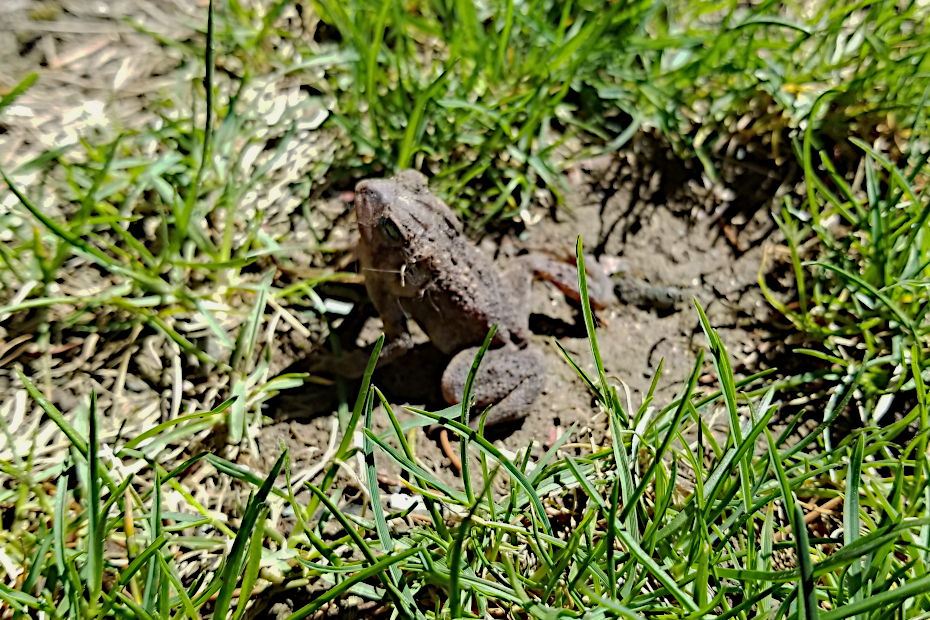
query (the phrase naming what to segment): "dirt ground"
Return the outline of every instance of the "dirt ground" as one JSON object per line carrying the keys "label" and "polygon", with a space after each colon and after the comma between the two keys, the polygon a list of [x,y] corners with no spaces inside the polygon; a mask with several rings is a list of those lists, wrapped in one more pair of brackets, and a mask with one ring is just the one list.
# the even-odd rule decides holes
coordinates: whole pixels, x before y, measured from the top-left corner
{"label": "dirt ground", "polygon": [[[738,374],[745,376],[763,366],[785,346],[776,314],[757,288],[763,253],[771,250],[771,220],[764,206],[777,189],[776,175],[754,178],[733,165],[726,174],[752,193],[726,188],[705,189],[700,168],[670,158],[660,142],[642,134],[625,151],[578,163],[567,175],[573,185],[565,208],[552,208],[535,223],[503,226],[477,242],[501,266],[519,249],[558,248],[570,257],[578,234],[587,249],[602,257],[623,259],[628,269],[617,277],[618,303],[597,314],[599,347],[608,377],[616,384],[629,413],[636,413],[661,361],[665,360],[653,406],[661,408],[678,396],[694,367],[698,349],[707,345],[693,301],[697,299],[722,337]],[[592,394],[558,350],[557,341],[590,376],[597,375],[580,310],[550,284],[535,282],[531,321],[537,344],[545,353],[550,367],[545,388],[523,420],[487,430],[487,436],[512,452],[533,443],[536,458],[561,434],[577,423],[577,441],[599,443],[606,433],[606,420]],[[282,440],[297,454],[325,450],[338,400],[336,388],[313,385],[286,393],[270,403],[265,413],[276,422],[264,430],[259,443],[266,458],[275,458],[277,441]],[[375,373],[373,379],[397,412],[403,404],[434,411],[446,407],[439,390],[439,379],[448,359],[422,338],[417,350]],[[622,277],[632,277],[679,294],[673,307],[653,307],[623,294]],[[457,475],[441,450],[437,438],[419,433],[416,454],[454,485]],[[371,315],[357,344],[366,345],[376,339],[381,322]],[[715,390],[715,375],[708,355],[698,389]],[[379,409],[374,416],[378,430],[384,430],[387,418]],[[715,431],[726,432],[725,416],[714,418]],[[346,385],[353,398],[358,382]],[[385,475],[394,471],[385,465]]]}
{"label": "dirt ground", "polygon": [[[658,138],[642,133],[620,152],[577,163],[566,172],[572,190],[566,194],[567,208],[539,204],[523,222],[503,224],[475,241],[501,264],[518,249],[559,248],[571,256],[577,234],[595,255],[627,262],[625,275],[681,292],[673,308],[641,307],[630,297],[598,314],[598,340],[606,371],[636,411],[661,360],[665,361],[654,404],[662,407],[680,392],[705,341],[692,299],[698,300],[721,335],[739,374],[755,372],[784,347],[782,325],[756,286],[763,256],[776,242],[768,209],[779,192],[789,191],[794,172],[720,158],[721,181],[711,184],[697,162],[679,162]],[[106,132],[144,115],[148,95],[179,85],[188,71],[170,49],[119,21],[128,18],[175,39],[192,36],[203,9],[176,1],[160,5],[146,0],[41,2],[33,0],[5,0],[4,19],[0,21],[0,84],[6,91],[31,71],[40,71],[40,82],[7,113],[0,130],[0,163],[22,162],[48,148],[77,139],[77,132]],[[550,364],[545,389],[523,420],[487,433],[511,452],[533,443],[536,456],[572,423],[579,423],[579,439],[599,441],[607,424],[589,391],[557,350],[556,341],[587,371],[593,374],[592,356],[578,308],[548,284],[536,283],[530,324]],[[279,439],[291,448],[295,472],[315,466],[330,443],[338,397],[337,388],[307,384],[266,404],[268,423],[257,436],[258,455],[239,454],[263,470],[277,457]],[[393,404],[443,409],[438,380],[448,360],[425,341],[413,353],[376,373],[374,380]],[[435,439],[418,434],[417,455],[448,479],[455,478]],[[351,187],[332,187],[325,207],[340,213],[339,224],[351,236]],[[306,347],[285,337],[276,346],[275,362],[277,370],[298,369]],[[154,398],[163,411],[149,413],[164,420],[168,403],[161,387],[138,377],[140,401]],[[359,344],[373,342],[379,327],[376,317],[367,317]],[[716,385],[709,359],[705,362],[700,389],[711,390]],[[376,415],[376,427],[385,428],[385,415]],[[351,407],[355,384],[345,386]],[[353,296],[363,296],[363,287],[355,286]]]}
{"label": "dirt ground", "polygon": [[179,65],[181,56],[177,51],[162,45],[152,36],[139,31],[134,24],[154,34],[182,41],[194,36],[196,25],[203,23],[205,2],[129,0],[3,0],[0,4],[0,92],[5,94],[30,73],[38,72],[41,78],[3,114],[0,142],[0,162],[8,168],[48,149],[75,143],[81,137],[90,138],[125,127],[139,127],[147,116],[148,103],[160,90],[177,88],[191,72]]}

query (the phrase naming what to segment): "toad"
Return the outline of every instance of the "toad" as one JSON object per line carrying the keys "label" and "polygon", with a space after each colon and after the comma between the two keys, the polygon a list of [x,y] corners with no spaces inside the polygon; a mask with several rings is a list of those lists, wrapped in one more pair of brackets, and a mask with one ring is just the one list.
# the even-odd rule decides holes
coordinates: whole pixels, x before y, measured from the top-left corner
{"label": "toad", "polygon": [[[493,324],[498,326],[477,374],[474,390],[477,407],[493,406],[486,419],[486,426],[523,418],[543,387],[547,363],[541,351],[532,344],[528,322],[531,285],[533,278],[547,279],[575,301],[580,299],[575,266],[540,254],[526,254],[510,260],[502,273],[464,234],[463,227],[450,208],[428,190],[426,177],[413,170],[404,170],[392,178],[364,180],[356,186],[355,205],[360,235],[358,257],[368,293],[383,322],[385,341],[377,365],[387,364],[414,346],[407,320],[416,321],[441,353],[453,356],[441,379],[442,396],[452,405],[461,402],[472,362]],[[611,279],[590,260],[588,287],[592,307],[603,308],[613,299]],[[360,375],[371,353],[359,350],[317,366],[345,376]],[[473,418],[470,425],[475,428],[479,418]]]}

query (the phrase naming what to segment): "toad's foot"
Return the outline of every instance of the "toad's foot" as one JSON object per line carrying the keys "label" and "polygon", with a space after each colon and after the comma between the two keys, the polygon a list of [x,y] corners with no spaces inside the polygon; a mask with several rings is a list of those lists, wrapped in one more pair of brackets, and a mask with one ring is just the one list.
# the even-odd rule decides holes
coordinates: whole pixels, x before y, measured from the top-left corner
{"label": "toad's foot", "polygon": [[[485,426],[490,426],[519,419],[528,414],[529,408],[541,391],[545,379],[546,361],[541,351],[531,346],[521,349],[511,347],[488,350],[483,359],[474,382],[475,405],[481,408],[493,405],[486,419]],[[462,401],[468,376],[479,347],[462,350],[451,360],[442,377],[442,390],[444,398],[452,405]],[[476,430],[481,417],[475,417],[468,424]]]}
{"label": "toad's foot", "polygon": [[[576,302],[580,302],[581,298],[577,269],[575,264],[554,259],[542,253],[533,253],[517,257],[515,265],[508,270],[507,278],[521,295],[524,290],[528,291],[529,283],[523,284],[519,282],[521,272],[526,275],[522,278],[536,278],[548,281],[554,285],[565,295]],[[585,259],[586,283],[591,307],[597,310],[605,308],[616,300],[613,290],[613,283],[610,277],[593,256],[587,255]]]}

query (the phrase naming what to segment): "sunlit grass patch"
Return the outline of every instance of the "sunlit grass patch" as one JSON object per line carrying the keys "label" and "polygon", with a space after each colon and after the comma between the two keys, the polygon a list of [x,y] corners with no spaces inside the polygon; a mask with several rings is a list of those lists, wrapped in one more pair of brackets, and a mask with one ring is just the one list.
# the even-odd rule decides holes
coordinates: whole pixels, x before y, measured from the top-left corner
{"label": "sunlit grass patch", "polygon": [[[648,618],[926,618],[930,612],[926,370],[928,227],[926,96],[928,7],[919,3],[722,5],[702,3],[337,2],[222,3],[203,43],[165,40],[194,66],[145,121],[114,138],[76,142],[6,170],[0,245],[4,368],[21,363],[24,375],[9,373],[0,418],[1,616],[39,615],[58,618],[243,616],[253,606],[312,585],[297,619],[349,593],[419,618],[565,616]],[[347,240],[329,237],[338,215],[306,206],[320,188],[348,189],[356,178],[411,164],[433,173],[434,186],[474,222],[515,217],[564,190],[563,171],[571,159],[616,150],[641,129],[659,129],[679,154],[697,154],[710,177],[720,159],[760,158],[777,166],[796,155],[806,174],[802,193],[789,196],[780,219],[798,285],[798,303],[778,306],[799,328],[822,342],[829,398],[814,404],[822,424],[797,444],[793,424],[776,437],[768,424],[788,407],[762,375],[737,382],[721,339],[703,320],[720,391],[696,393],[700,359],[678,400],[624,404],[602,368],[589,308],[584,311],[598,376],[582,375],[607,415],[611,440],[601,446],[557,444],[538,462],[524,450],[515,459],[453,419],[424,411],[479,455],[482,470],[466,472],[461,490],[420,466],[394,413],[366,383],[330,457],[309,485],[290,485],[288,456],[261,475],[214,453],[189,453],[223,427],[230,450],[251,448],[261,427],[261,401],[304,378],[280,375],[272,355],[284,334],[309,340],[311,320],[333,310],[316,288],[340,275],[323,257]],[[335,473],[360,450],[366,466],[354,480],[366,499],[349,506]],[[382,461],[404,470],[403,490],[383,491],[377,476]],[[865,424],[844,437],[830,436],[831,424],[856,407]],[[705,422],[720,411],[732,423],[726,437],[715,437]],[[394,431],[375,436],[370,421],[381,403]],[[0,113],[33,83],[29,77],[0,100]],[[396,514],[385,499],[407,502]]]}
{"label": "sunlit grass patch", "polygon": [[[312,181],[326,172],[325,156],[331,144],[313,133],[328,113],[296,88],[280,89],[284,73],[233,85],[229,80],[194,85],[193,92],[170,91],[143,123],[110,140],[70,144],[4,171],[3,222],[5,228],[0,255],[4,300],[0,316],[12,345],[3,349],[4,364],[21,362],[49,398],[64,403],[75,393],[85,397],[91,387],[101,392],[101,405],[114,413],[112,434],[120,424],[144,429],[154,414],[174,417],[198,408],[210,409],[230,394],[239,396],[236,406],[213,423],[227,423],[234,443],[260,429],[259,404],[281,388],[299,384],[299,377],[275,377],[288,362],[273,358],[282,335],[291,334],[298,344],[321,336],[307,328],[326,308],[313,289],[319,282],[343,277],[324,268],[322,228],[331,227],[331,214],[306,210]],[[32,76],[4,97],[0,108],[10,105],[35,81]],[[201,94],[217,90],[214,102],[222,112],[205,115]]]}
{"label": "sunlit grass patch", "polygon": [[916,386],[911,373],[922,373],[925,381],[930,377],[930,290],[927,283],[930,278],[930,204],[927,138],[916,129],[922,118],[918,113],[909,143],[893,159],[888,152],[895,149],[886,141],[873,145],[854,137],[852,142],[863,154],[851,180],[837,172],[833,157],[810,135],[797,146],[805,168],[806,196],[803,202],[786,198],[777,222],[788,243],[797,286],[797,303],[790,306],[777,301],[759,279],[771,302],[799,328],[823,344],[827,351],[806,351],[838,370],[865,363],[866,370],[861,386],[865,403],[858,414],[880,420],[891,408],[899,413],[912,399]]}
{"label": "sunlit grass patch", "polygon": [[[611,438],[606,445],[567,444],[569,432],[538,462],[526,449],[512,459],[454,418],[468,406],[439,414],[419,412],[425,423],[438,421],[480,455],[479,483],[456,490],[416,463],[405,431],[369,380],[371,364],[335,459],[301,489],[292,487],[288,455],[284,452],[264,478],[212,454],[199,454],[168,472],[144,443],[169,431],[169,425],[117,447],[109,458],[98,439],[94,398],[86,431],[78,431],[26,380],[31,397],[69,438],[71,456],[56,485],[31,471],[29,456],[17,454],[7,469],[22,485],[0,495],[13,512],[3,533],[3,568],[16,574],[12,586],[0,585],[0,599],[9,610],[68,618],[115,617],[240,617],[286,599],[305,601],[291,606],[289,618],[307,617],[347,594],[391,606],[406,618],[491,617],[701,618],[921,618],[928,614],[926,556],[930,527],[924,434],[902,444],[898,438],[927,411],[926,392],[905,419],[885,428],[865,427],[829,450],[810,451],[822,434],[814,432],[796,444],[789,429],[776,438],[768,426],[783,403],[761,375],[737,383],[721,339],[705,320],[704,329],[721,389],[705,394],[695,392],[703,358],[699,355],[688,383],[671,403],[656,403],[650,391],[639,406],[621,404],[617,389],[604,375],[589,307],[584,308],[598,375],[584,376],[607,415]],[[339,461],[348,462],[361,449],[365,465],[355,483],[365,491],[349,502],[346,489],[332,489]],[[845,409],[862,375],[857,373],[824,412],[824,431]],[[378,479],[379,462],[392,461],[404,471],[404,490],[387,492]],[[194,466],[214,471],[215,480],[231,479],[225,500],[198,486]],[[704,422],[719,408],[734,422],[725,437],[715,438]],[[391,419],[393,430],[379,436],[371,430],[376,405]],[[398,496],[408,500],[400,513],[384,510]],[[357,427],[364,432],[365,444],[355,448],[350,433]],[[508,493],[492,493],[494,479],[504,480]]]}
{"label": "sunlit grass patch", "polygon": [[[466,216],[517,217],[532,203],[536,189],[547,188],[558,199],[567,188],[560,174],[571,159],[617,150],[641,127],[659,130],[680,154],[697,154],[711,177],[724,158],[772,159],[782,163],[792,156],[790,140],[803,126],[820,94],[832,88],[840,89],[831,109],[816,117],[819,131],[831,142],[844,143],[849,134],[871,141],[876,133],[890,135],[912,125],[928,72],[927,7],[913,2],[902,8],[892,1],[848,6],[832,3],[763,3],[750,6],[717,3],[525,2],[504,1],[479,5],[425,1],[404,4],[358,1],[348,3],[320,2],[312,18],[308,8],[279,2],[266,10],[239,3],[227,18],[257,39],[264,35],[303,62],[337,57],[346,61],[321,72],[313,68],[298,73],[327,100],[333,113],[327,122],[345,133],[353,147],[339,153],[338,166],[368,170],[411,166],[430,169],[437,177],[436,185]],[[287,62],[268,48],[255,55],[264,63]]]}

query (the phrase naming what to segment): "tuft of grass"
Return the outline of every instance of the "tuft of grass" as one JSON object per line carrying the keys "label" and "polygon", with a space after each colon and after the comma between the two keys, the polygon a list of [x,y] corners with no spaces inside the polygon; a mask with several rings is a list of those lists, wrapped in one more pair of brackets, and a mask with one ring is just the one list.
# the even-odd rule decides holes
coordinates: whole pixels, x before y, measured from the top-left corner
{"label": "tuft of grass", "polygon": [[[315,586],[289,619],[306,618],[345,594],[394,607],[404,618],[433,618],[474,616],[625,618],[851,618],[924,618],[930,610],[930,578],[927,574],[930,490],[924,453],[926,396],[903,420],[887,427],[866,426],[829,450],[807,451],[819,432],[792,446],[789,431],[775,438],[769,424],[781,404],[773,387],[743,392],[758,377],[737,383],[716,331],[703,325],[722,389],[702,395],[695,391],[701,358],[678,398],[659,407],[648,397],[636,411],[624,409],[606,376],[585,377],[603,405],[611,431],[608,445],[567,448],[564,438],[538,462],[518,454],[513,460],[458,419],[460,407],[437,413],[413,410],[415,424],[440,423],[497,468],[483,467],[475,494],[456,491],[416,462],[394,413],[373,386],[364,385],[350,420],[364,425],[365,511],[359,516],[345,504],[344,492],[307,482],[309,496],[292,487],[285,449],[266,477],[255,475],[215,455],[200,454],[169,472],[150,459],[151,483],[127,473],[142,455],[127,445],[105,459],[97,440],[95,399],[90,400],[90,428],[83,435],[23,377],[29,392],[71,440],[69,465],[53,492],[32,476],[26,460],[8,468],[23,484],[0,494],[0,503],[13,502],[12,526],[2,532],[4,565],[22,570],[14,586],[0,585],[0,600],[12,613],[67,618],[240,617],[308,584]],[[199,504],[188,490],[193,465],[214,468],[250,497],[227,519]],[[385,458],[407,474],[403,495],[414,501],[403,513],[387,513],[376,473]],[[720,407],[736,413],[735,424],[718,442],[704,422]],[[379,436],[370,430],[375,403],[381,402],[395,429]],[[299,526],[286,530],[276,516],[284,506]],[[919,436],[903,443],[901,433],[914,423],[921,424]],[[420,514],[417,528],[398,527],[413,510]],[[505,482],[506,492],[491,492],[496,476]],[[578,240],[579,280],[586,283]],[[587,333],[597,359],[596,332]],[[337,459],[349,463],[353,447]]]}
{"label": "tuft of grass", "polygon": [[929,90],[925,90],[910,139],[897,162],[889,152],[890,145],[870,144],[857,138],[850,139],[862,156],[852,176],[837,171],[836,160],[812,131],[796,146],[805,169],[806,201],[785,198],[781,213],[775,220],[787,240],[797,289],[798,303],[790,306],[777,300],[761,276],[760,283],[770,302],[800,329],[824,345],[825,349],[800,351],[821,359],[836,371],[846,373],[854,366],[866,364],[861,387],[864,401],[861,413],[871,412],[877,422],[893,406],[900,411],[919,384],[930,378],[930,233],[930,199],[927,143],[919,128],[926,115],[924,107]]}
{"label": "tuft of grass", "polygon": [[[466,217],[515,217],[533,201],[536,188],[548,187],[559,202],[566,187],[561,173],[571,160],[617,150],[642,128],[661,131],[680,155],[697,154],[712,179],[721,158],[786,160],[791,157],[791,139],[799,134],[824,91],[839,90],[829,110],[821,106],[812,120],[829,140],[844,145],[849,134],[871,141],[877,133],[891,136],[913,125],[929,70],[928,8],[916,2],[902,6],[889,0],[849,6],[831,2],[801,3],[599,2],[445,2],[422,0],[406,3],[320,0],[312,5],[322,21],[313,34],[288,26],[289,3],[275,1],[269,9],[238,7],[227,15],[230,29],[242,29],[253,46],[273,32],[285,54],[345,60],[320,73],[311,59],[295,68],[330,104],[329,125],[342,131],[352,147],[336,153],[335,176],[413,166],[434,172],[438,188]],[[260,53],[245,52],[247,66],[256,74],[266,65],[289,62],[264,46]]]}

